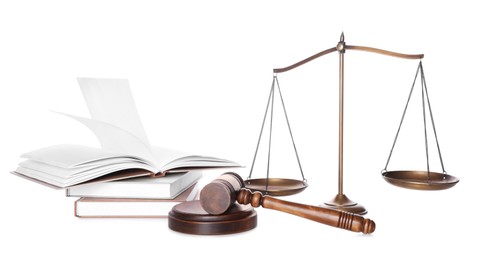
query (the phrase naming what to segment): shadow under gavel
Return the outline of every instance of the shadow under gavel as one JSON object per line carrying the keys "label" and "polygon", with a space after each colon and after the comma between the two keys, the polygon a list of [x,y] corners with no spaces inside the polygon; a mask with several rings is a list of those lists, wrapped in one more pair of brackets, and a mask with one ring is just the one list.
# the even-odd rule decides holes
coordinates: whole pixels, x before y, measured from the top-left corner
{"label": "shadow under gavel", "polygon": [[201,190],[200,197],[200,202],[203,209],[210,214],[215,215],[220,215],[227,211],[236,201],[241,204],[247,205],[249,204],[254,207],[262,206],[264,208],[271,209],[291,214],[327,225],[355,232],[361,232],[365,234],[369,234],[375,231],[375,225],[374,221],[356,214],[332,209],[286,201],[279,199],[257,192],[252,192],[244,187],[244,181],[237,173],[228,172],[218,177],[208,184]]}

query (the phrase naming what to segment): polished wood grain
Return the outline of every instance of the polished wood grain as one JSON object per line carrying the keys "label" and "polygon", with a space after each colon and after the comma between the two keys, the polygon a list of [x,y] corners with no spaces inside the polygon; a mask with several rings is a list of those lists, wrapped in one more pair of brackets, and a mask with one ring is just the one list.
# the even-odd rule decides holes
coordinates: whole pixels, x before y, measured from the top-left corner
{"label": "polished wood grain", "polygon": [[254,207],[262,206],[264,208],[280,211],[298,216],[331,226],[355,232],[361,232],[365,234],[369,234],[375,231],[375,225],[374,221],[356,214],[331,209],[297,203],[281,200],[270,196],[264,195],[259,192],[252,192],[249,190],[244,188],[239,191],[237,198],[237,202],[241,204],[247,205],[249,204]]}
{"label": "polished wood grain", "polygon": [[219,176],[208,184],[204,186],[200,193],[199,199],[202,207],[205,211],[212,215],[219,215],[225,212],[235,203],[236,199],[237,193],[240,189],[244,187],[244,182],[242,178],[237,174],[233,172],[228,172]]}
{"label": "polished wood grain", "polygon": [[168,216],[168,225],[170,229],[178,232],[196,235],[222,235],[243,232],[253,229],[257,226],[257,212],[250,206],[237,204],[233,204],[227,211],[220,215],[214,215],[210,214],[203,209],[199,200],[182,202],[173,207]]}

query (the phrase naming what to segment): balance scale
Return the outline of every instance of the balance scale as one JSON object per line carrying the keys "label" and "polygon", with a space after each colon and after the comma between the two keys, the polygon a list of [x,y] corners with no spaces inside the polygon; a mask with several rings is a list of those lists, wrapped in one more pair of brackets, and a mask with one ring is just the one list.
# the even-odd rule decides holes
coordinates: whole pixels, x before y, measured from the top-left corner
{"label": "balance scale", "polygon": [[[344,117],[343,113],[344,105],[344,56],[347,50],[354,50],[380,54],[398,58],[420,60],[408,99],[385,166],[381,173],[383,178],[389,183],[399,187],[418,190],[441,190],[450,188],[459,182],[458,178],[447,174],[445,170],[435,126],[422,63],[423,54],[404,54],[370,47],[347,45],[344,40],[344,33],[342,33],[337,46],[327,49],[287,67],[274,69],[273,79],[265,112],[249,175],[245,183],[246,187],[254,191],[258,191],[273,196],[283,196],[295,194],[303,191],[308,185],[302,169],[294,139],[279,85],[277,74],[287,72],[305,64],[320,57],[337,51],[339,55],[339,131],[338,154],[338,192],[335,197],[321,206],[359,214],[366,214],[367,210],[361,205],[349,199],[345,194],[343,188],[343,147]],[[426,151],[426,170],[400,170],[388,171],[387,169],[401,129],[407,109],[409,105],[414,88],[418,79],[420,79],[424,128],[424,135]],[[270,178],[270,159],[272,136],[272,124],[274,112],[274,103],[276,88],[278,93],[294,150],[302,179]],[[267,122],[268,113],[270,114],[269,127],[269,137],[267,163],[266,178],[251,179],[265,126]],[[437,152],[443,172],[435,172],[430,169],[428,145],[428,136],[427,125],[430,121],[436,142]]]}

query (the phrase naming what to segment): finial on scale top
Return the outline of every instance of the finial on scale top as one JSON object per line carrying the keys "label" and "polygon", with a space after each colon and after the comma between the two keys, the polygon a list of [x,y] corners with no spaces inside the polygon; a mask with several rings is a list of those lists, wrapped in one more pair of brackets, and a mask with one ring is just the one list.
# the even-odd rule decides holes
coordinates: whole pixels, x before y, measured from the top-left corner
{"label": "finial on scale top", "polygon": [[340,41],[338,43],[336,47],[336,50],[341,53],[345,53],[345,46],[344,37],[344,33],[342,32],[340,37]]}

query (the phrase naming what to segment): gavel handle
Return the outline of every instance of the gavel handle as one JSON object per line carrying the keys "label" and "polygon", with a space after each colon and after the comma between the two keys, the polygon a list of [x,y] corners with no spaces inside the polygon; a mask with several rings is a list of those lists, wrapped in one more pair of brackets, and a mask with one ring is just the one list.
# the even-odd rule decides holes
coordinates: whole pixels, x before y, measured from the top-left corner
{"label": "gavel handle", "polygon": [[374,221],[356,214],[332,209],[320,207],[285,201],[257,192],[252,193],[250,190],[243,188],[238,192],[237,199],[238,203],[246,205],[250,204],[254,207],[258,207],[261,206],[265,208],[284,212],[315,221],[323,224],[348,230],[355,232],[361,232],[365,234],[369,234],[375,231],[375,225]]}

